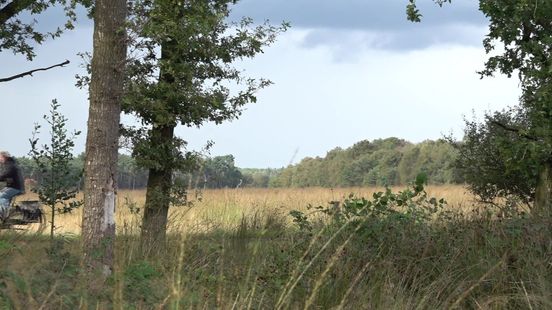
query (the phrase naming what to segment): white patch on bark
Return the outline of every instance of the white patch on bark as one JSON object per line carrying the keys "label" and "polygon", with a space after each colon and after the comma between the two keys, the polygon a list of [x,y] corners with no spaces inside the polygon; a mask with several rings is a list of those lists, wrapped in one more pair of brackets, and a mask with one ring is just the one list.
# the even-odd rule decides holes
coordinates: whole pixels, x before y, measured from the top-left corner
{"label": "white patch on bark", "polygon": [[102,275],[105,277],[107,277],[111,275],[112,273],[112,269],[107,265],[103,265],[102,268]]}
{"label": "white patch on bark", "polygon": [[111,188],[105,191],[105,198],[103,206],[103,218],[101,224],[101,229],[102,231],[106,231],[108,227],[109,227],[115,224],[114,212],[115,210],[115,193],[113,189],[114,188]]}

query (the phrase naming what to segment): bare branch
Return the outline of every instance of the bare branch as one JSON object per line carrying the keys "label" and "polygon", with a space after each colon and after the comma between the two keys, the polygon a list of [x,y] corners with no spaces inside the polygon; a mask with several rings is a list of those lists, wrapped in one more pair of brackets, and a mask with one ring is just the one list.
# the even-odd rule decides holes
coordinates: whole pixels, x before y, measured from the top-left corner
{"label": "bare branch", "polygon": [[525,138],[529,140],[536,141],[540,141],[537,137],[523,133],[521,129],[512,127],[509,126],[501,123],[495,120],[490,120],[490,123],[499,127],[507,131],[513,132],[517,134],[521,137]]}
{"label": "bare branch", "polygon": [[63,62],[49,67],[41,68],[36,69],[21,73],[10,77],[4,78],[0,78],[0,83],[3,82],[7,82],[16,79],[21,78],[25,76],[30,75],[32,76],[33,73],[39,71],[44,71],[57,67],[62,67],[70,63],[71,62],[67,60]]}
{"label": "bare branch", "polygon": [[0,9],[0,25],[5,24],[8,20],[21,12],[29,7],[33,4],[34,1],[30,0],[14,0],[9,3]]}

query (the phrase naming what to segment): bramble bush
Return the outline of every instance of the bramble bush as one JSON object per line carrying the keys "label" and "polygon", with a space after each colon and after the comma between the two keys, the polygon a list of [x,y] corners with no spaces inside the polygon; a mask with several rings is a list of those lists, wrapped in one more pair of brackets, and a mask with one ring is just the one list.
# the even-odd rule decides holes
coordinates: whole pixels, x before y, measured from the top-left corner
{"label": "bramble bush", "polygon": [[427,181],[427,176],[424,174],[419,174],[416,178],[411,187],[399,192],[395,193],[388,187],[383,191],[374,193],[371,199],[356,197],[353,193],[342,201],[331,201],[327,207],[320,206],[314,207],[310,205],[306,208],[313,211],[307,214],[298,210],[294,210],[290,212],[294,222],[298,225],[301,230],[307,230],[311,231],[313,229],[312,218],[316,213],[321,213],[327,216],[330,220],[330,224],[342,225],[348,222],[361,223],[376,220],[383,222],[389,221],[396,222],[422,224],[426,223],[433,218],[435,214],[442,210],[446,203],[445,199],[438,199],[434,197],[429,197],[424,187]]}

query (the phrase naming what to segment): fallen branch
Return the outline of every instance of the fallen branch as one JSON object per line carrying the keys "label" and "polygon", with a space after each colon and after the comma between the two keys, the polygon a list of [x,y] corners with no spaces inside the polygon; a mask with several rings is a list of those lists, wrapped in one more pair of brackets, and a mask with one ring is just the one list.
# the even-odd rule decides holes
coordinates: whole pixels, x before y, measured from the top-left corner
{"label": "fallen branch", "polygon": [[67,60],[63,62],[49,67],[41,68],[36,69],[21,73],[10,77],[4,78],[0,78],[0,82],[7,82],[16,79],[24,77],[28,75],[32,76],[33,73],[39,71],[44,71],[49,70],[56,67],[62,67],[70,63],[71,62]]}

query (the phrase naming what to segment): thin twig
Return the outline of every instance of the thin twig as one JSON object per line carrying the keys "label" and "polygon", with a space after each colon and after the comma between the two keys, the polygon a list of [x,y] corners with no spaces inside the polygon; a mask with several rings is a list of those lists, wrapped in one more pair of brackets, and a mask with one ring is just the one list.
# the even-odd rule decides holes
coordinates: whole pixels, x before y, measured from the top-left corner
{"label": "thin twig", "polygon": [[35,69],[12,76],[5,78],[0,78],[0,83],[3,82],[7,82],[16,79],[24,77],[28,75],[32,76],[33,73],[39,71],[46,71],[56,67],[62,67],[70,63],[70,62],[71,61],[67,60],[63,62],[49,67]]}

